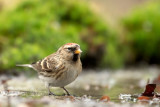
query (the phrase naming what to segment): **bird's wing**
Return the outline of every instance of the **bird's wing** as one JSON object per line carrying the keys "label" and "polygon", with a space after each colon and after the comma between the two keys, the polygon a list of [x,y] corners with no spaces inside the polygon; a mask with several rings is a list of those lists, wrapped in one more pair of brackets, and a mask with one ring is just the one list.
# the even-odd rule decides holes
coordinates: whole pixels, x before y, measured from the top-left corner
{"label": "bird's wing", "polygon": [[53,72],[51,73],[55,72],[59,71],[59,70],[64,68],[64,64],[60,61],[59,62],[59,58],[55,57],[54,56],[56,55],[52,55],[50,56],[43,58],[45,59],[40,60],[35,63],[32,64],[33,68],[39,72],[46,72],[50,73]]}

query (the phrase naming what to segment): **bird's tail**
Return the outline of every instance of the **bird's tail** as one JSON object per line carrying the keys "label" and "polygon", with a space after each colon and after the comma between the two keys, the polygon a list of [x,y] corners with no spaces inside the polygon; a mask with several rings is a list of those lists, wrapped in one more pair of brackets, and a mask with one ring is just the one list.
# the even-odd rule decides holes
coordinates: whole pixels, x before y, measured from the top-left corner
{"label": "bird's tail", "polygon": [[32,68],[34,67],[30,64],[17,64],[16,66],[27,67]]}

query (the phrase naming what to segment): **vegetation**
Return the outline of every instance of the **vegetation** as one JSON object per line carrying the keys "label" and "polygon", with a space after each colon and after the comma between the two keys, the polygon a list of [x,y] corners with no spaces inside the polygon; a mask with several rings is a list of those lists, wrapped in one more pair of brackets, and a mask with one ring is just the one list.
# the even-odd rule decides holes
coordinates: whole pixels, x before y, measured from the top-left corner
{"label": "vegetation", "polygon": [[[150,3],[146,4],[141,8],[136,9],[127,17],[122,20],[122,24],[124,29],[124,39],[120,38],[117,30],[115,29],[111,30],[109,26],[98,16],[89,9],[88,5],[82,2],[78,2],[73,0],[65,1],[67,0],[45,0],[47,1],[39,0],[27,0],[20,3],[14,10],[8,11],[1,11],[0,18],[0,65],[1,63],[0,69],[5,70],[14,68],[16,64],[27,63],[31,63],[44,57],[54,52],[62,45],[69,42],[75,42],[80,44],[83,51],[82,58],[82,62],[84,67],[102,67],[117,68],[122,67],[126,64],[135,64],[138,62],[142,62],[144,61],[150,64],[160,64],[160,35],[160,25],[159,21],[160,17],[159,7],[160,7],[159,3]],[[121,40],[125,40],[125,45]]]}
{"label": "vegetation", "polygon": [[123,22],[124,28],[126,32],[126,36],[127,44],[130,49],[128,51],[132,57],[129,57],[131,58],[127,60],[132,63],[136,63],[142,61],[143,61],[150,64],[160,64],[160,29],[159,31],[160,25],[159,21],[160,17],[160,4],[156,2],[150,3],[146,4],[142,7],[137,9],[129,16],[123,20]]}
{"label": "vegetation", "polygon": [[[47,1],[39,0],[31,1],[33,0],[28,0],[23,2],[18,5],[16,9],[6,12],[2,12],[0,20],[0,33],[1,53],[0,57],[1,69],[9,69],[15,67],[15,64],[24,63],[32,63],[32,61],[35,61],[54,52],[63,44],[70,42],[75,42],[80,44],[83,51],[82,58],[83,63],[84,61],[84,66],[88,67],[87,62],[88,64],[87,58],[91,56],[92,62],[99,62],[101,66],[103,61],[103,67],[107,64],[114,67],[116,65],[117,67],[117,58],[107,61],[107,58],[114,57],[112,56],[117,56],[116,43],[113,43],[115,39],[112,34],[102,20],[88,8],[88,6],[83,3],[72,0],[67,1],[65,0],[45,0]],[[109,54],[105,55],[106,49],[110,49]],[[95,67],[99,64],[96,63]]]}

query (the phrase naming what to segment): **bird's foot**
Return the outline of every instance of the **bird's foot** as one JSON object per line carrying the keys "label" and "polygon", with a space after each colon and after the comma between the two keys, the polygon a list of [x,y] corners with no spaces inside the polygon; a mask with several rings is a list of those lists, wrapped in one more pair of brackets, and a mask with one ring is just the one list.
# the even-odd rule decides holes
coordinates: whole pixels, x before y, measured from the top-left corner
{"label": "bird's foot", "polygon": [[62,96],[73,96],[70,94],[64,94],[66,93],[62,94]]}
{"label": "bird's foot", "polygon": [[55,96],[55,94],[51,92],[49,92],[48,95],[52,95]]}
{"label": "bird's foot", "polygon": [[73,96],[69,93],[65,94],[68,96]]}

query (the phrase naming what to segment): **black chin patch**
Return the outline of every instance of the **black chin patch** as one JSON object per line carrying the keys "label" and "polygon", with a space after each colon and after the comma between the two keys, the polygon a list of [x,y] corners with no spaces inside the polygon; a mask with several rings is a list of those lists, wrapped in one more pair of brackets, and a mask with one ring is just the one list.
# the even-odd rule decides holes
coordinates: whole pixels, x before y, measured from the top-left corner
{"label": "black chin patch", "polygon": [[72,61],[73,60],[75,62],[78,60],[79,54],[74,54],[73,57]]}

